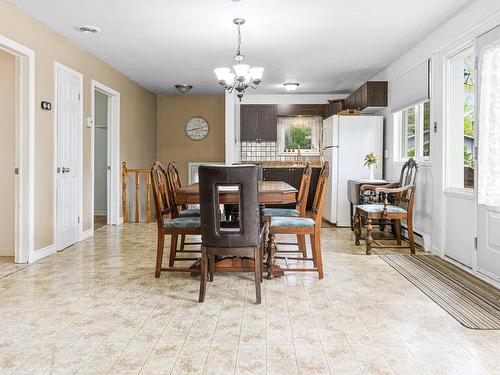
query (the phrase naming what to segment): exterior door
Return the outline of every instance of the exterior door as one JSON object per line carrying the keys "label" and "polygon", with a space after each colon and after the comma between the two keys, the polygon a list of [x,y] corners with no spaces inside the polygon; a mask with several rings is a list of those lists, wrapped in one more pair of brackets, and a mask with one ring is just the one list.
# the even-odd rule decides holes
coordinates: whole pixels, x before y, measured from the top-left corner
{"label": "exterior door", "polygon": [[82,118],[80,109],[81,91],[81,76],[58,65],[57,72],[57,250],[63,249],[79,241],[79,220],[80,188],[79,184],[80,148],[79,135],[82,125]]}
{"label": "exterior door", "polygon": [[[477,204],[477,271],[499,282],[500,282],[500,207],[492,207],[481,204]],[[482,67],[483,52],[487,49],[496,48],[500,49],[500,27],[489,32],[478,39],[478,58],[479,67]],[[483,82],[479,82],[479,102],[481,103],[480,95],[484,92],[481,89]],[[481,122],[478,122],[478,131],[481,135]],[[480,172],[481,166],[478,167]]]}

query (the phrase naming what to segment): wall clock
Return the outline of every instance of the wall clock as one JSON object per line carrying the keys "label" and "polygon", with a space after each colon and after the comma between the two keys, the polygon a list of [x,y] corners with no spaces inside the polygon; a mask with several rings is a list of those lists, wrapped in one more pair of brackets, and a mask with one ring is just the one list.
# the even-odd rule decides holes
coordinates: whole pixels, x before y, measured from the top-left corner
{"label": "wall clock", "polygon": [[198,141],[203,139],[207,137],[209,130],[209,125],[207,120],[198,116],[196,116],[191,118],[186,122],[185,129],[186,134],[190,139]]}

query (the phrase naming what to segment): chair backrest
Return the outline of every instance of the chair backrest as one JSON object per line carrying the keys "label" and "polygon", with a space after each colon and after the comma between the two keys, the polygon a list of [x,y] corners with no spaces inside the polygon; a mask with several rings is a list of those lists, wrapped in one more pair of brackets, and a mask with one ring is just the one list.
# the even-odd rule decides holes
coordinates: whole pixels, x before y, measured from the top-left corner
{"label": "chair backrest", "polygon": [[232,163],[232,165],[256,165],[257,167],[257,179],[258,181],[262,181],[263,179],[263,168],[261,164],[243,163]]}
{"label": "chair backrest", "polygon": [[171,213],[168,197],[168,182],[167,175],[165,170],[159,161],[156,161],[151,169],[151,174],[153,190],[153,196],[155,205],[156,217],[159,230],[163,230],[163,225],[164,215]]}
{"label": "chair backrest", "polygon": [[328,187],[329,169],[329,162],[325,161],[320,172],[317,184],[314,198],[312,206],[312,211],[311,218],[316,221],[316,225],[321,226],[325,198]]}
{"label": "chair backrest", "polygon": [[167,186],[167,193],[169,204],[171,211],[171,217],[175,218],[179,216],[179,208],[184,209],[184,205],[177,205],[175,198],[175,191],[183,186],[182,185],[179,172],[175,166],[171,161],[167,166],[166,172],[168,185]]}
{"label": "chair backrest", "polygon": [[[229,247],[233,248],[244,247],[255,247],[259,246],[260,219],[258,197],[258,171],[256,165],[242,165],[238,166],[199,166],[200,211],[201,223],[202,245],[212,247]],[[234,188],[239,190],[239,228],[229,230],[221,226],[221,215],[219,197],[219,192]]]}
{"label": "chair backrest", "polygon": [[397,201],[407,203],[410,209],[410,204],[412,207],[416,189],[416,181],[418,170],[418,165],[414,158],[409,158],[402,167],[399,183],[399,187],[403,187],[407,186],[411,187],[407,191],[402,193],[397,197]]}
{"label": "chair backrest", "polygon": [[300,212],[301,217],[305,216],[305,214],[309,192],[312,175],[312,170],[311,163],[308,162],[303,172],[300,186],[297,198],[296,206],[296,210]]}

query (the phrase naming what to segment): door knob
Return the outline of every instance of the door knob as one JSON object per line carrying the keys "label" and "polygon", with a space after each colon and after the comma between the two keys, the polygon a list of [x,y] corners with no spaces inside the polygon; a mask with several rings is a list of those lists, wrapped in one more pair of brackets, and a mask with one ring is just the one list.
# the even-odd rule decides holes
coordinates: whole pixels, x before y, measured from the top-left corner
{"label": "door knob", "polygon": [[70,172],[70,168],[67,168],[63,167],[62,169],[62,173],[69,173]]}

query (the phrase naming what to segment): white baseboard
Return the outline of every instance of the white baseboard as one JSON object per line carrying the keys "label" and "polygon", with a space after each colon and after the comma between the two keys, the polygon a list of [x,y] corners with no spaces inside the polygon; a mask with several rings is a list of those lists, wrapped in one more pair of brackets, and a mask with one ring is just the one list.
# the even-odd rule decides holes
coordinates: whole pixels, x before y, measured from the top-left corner
{"label": "white baseboard", "polygon": [[119,216],[118,223],[115,225],[120,225],[124,223],[124,220],[122,215],[120,218]]}
{"label": "white baseboard", "polygon": [[29,263],[32,263],[45,257],[53,254],[56,253],[56,247],[55,243],[45,247],[34,251],[32,257],[32,259],[30,259]]}
{"label": "white baseboard", "polygon": [[82,241],[91,237],[94,235],[93,230],[93,228],[91,228],[87,230],[80,233],[79,240],[80,241]]}
{"label": "white baseboard", "polygon": [[107,211],[104,209],[94,209],[94,216],[107,216]]}
{"label": "white baseboard", "polygon": [[15,251],[13,250],[15,249],[0,249],[0,256],[14,256]]}

